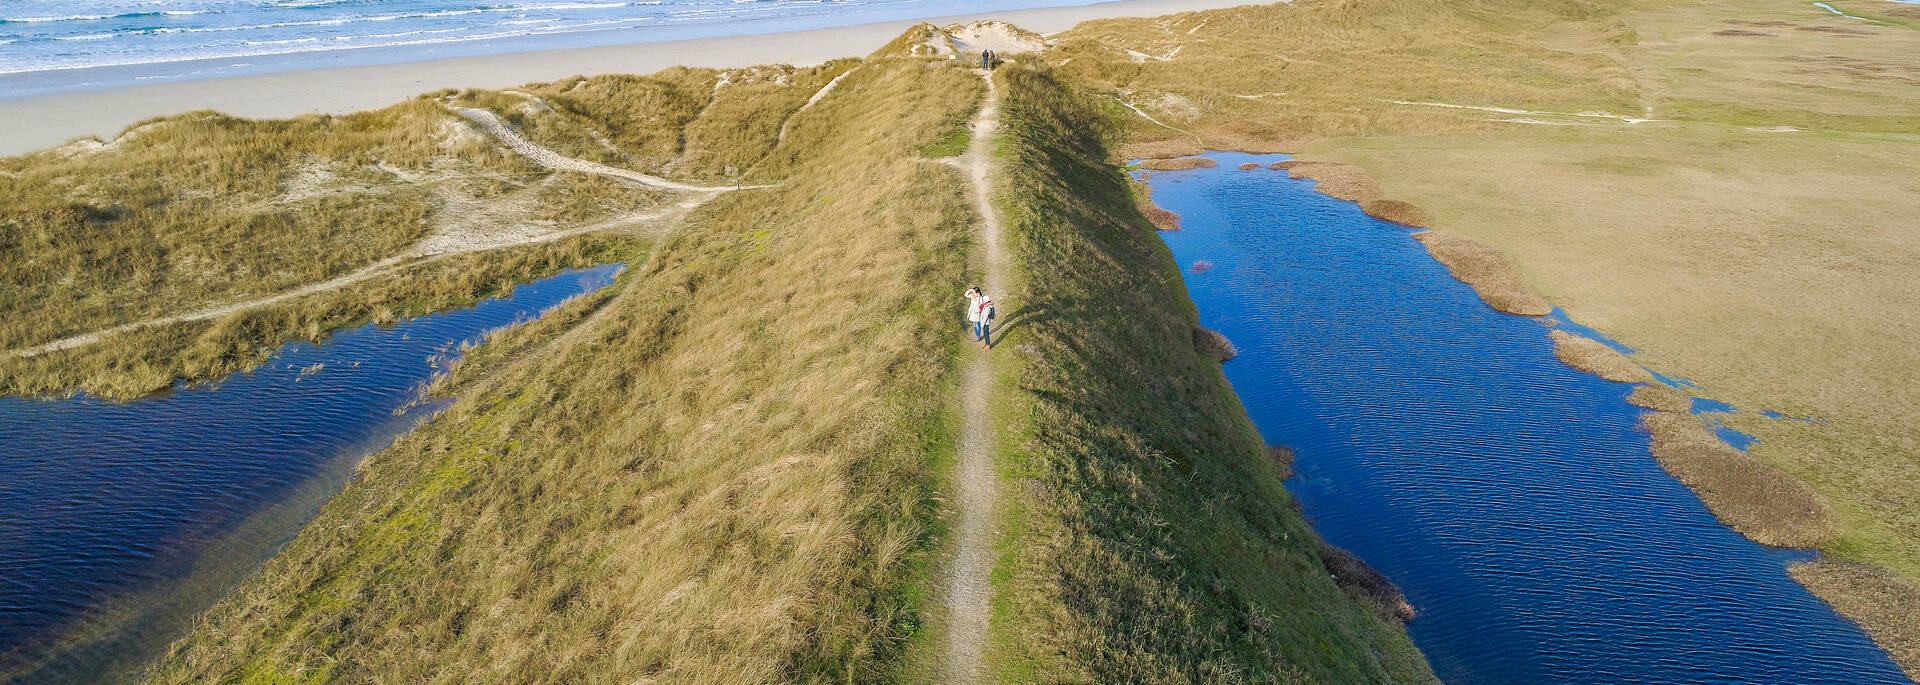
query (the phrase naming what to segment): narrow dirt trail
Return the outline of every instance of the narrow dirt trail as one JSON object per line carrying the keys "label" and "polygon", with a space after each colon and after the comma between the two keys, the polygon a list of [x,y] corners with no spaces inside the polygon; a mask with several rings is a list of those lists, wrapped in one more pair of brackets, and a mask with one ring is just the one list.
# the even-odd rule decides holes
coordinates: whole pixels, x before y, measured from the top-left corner
{"label": "narrow dirt trail", "polygon": [[[994,455],[994,430],[991,425],[989,399],[994,384],[990,352],[976,349],[964,363],[959,402],[964,416],[954,477],[957,514],[953,529],[956,539],[956,554],[948,570],[943,596],[948,610],[947,642],[941,669],[943,683],[972,683],[987,680],[983,657],[989,629],[991,587],[989,581],[994,559],[992,540],[997,494],[997,472]],[[1004,301],[1005,265],[1000,240],[1001,224],[989,196],[992,138],[997,126],[998,95],[989,73],[980,72],[989,87],[985,101],[970,125],[972,135],[967,152],[952,163],[966,175],[982,223],[981,238],[985,254],[985,291],[998,302]]]}
{"label": "narrow dirt trail", "polygon": [[[675,190],[712,192],[734,190],[735,186],[704,186],[682,183],[659,177],[566,156],[527,140],[515,133],[493,112],[481,109],[456,107],[451,110],[476,124],[487,134],[519,154],[551,169],[601,175],[625,180],[647,186]],[[749,186],[756,188],[766,186]]]}
{"label": "narrow dirt trail", "polygon": [[659,227],[651,233],[661,234],[687,213],[726,191],[771,186],[713,187],[686,184],[564,156],[518,137],[490,112],[458,108],[455,112],[472,121],[506,147],[550,169],[607,176],[659,188],[689,191],[681,200],[654,210],[628,214],[593,224],[543,233],[484,236],[431,235],[399,255],[391,256],[344,275],[260,298],[210,306],[177,315],[147,319],[71,336],[33,347],[0,352],[0,356],[25,358],[91,345],[109,336],[162,325],[210,320],[310,295],[336,290],[399,270],[462,254],[550,242],[581,234],[616,229],[642,223],[655,223]]}

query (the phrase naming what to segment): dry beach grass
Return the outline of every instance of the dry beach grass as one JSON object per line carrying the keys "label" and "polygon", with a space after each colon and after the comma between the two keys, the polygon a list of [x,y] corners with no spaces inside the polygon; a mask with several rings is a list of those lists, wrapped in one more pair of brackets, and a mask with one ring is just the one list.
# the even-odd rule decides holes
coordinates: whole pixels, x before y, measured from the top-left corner
{"label": "dry beach grass", "polygon": [[1574,368],[1610,381],[1626,383],[1637,383],[1651,380],[1646,371],[1623,354],[1596,340],[1554,329],[1549,335],[1554,343],[1554,354],[1562,362]]}
{"label": "dry beach grass", "polygon": [[1810,486],[1779,469],[1760,462],[1723,441],[1695,415],[1685,413],[1653,412],[1643,415],[1642,424],[1651,436],[1652,453],[1665,469],[1698,493],[1702,501],[1723,523],[1761,544],[1785,547],[1816,547],[1829,541],[1834,533],[1834,523],[1828,505]]}

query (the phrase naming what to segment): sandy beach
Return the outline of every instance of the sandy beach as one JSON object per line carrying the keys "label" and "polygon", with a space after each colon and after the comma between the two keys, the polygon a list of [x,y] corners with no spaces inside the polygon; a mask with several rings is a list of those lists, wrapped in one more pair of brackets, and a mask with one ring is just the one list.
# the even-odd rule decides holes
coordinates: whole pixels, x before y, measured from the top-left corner
{"label": "sandy beach", "polygon": [[[384,106],[424,92],[450,87],[499,88],[575,75],[615,73],[649,73],[675,65],[721,68],[777,63],[809,65],[840,57],[864,56],[920,21],[943,24],[984,19],[1000,19],[1043,34],[1060,31],[1086,20],[1109,17],[1152,16],[1249,4],[1240,0],[1125,0],[1081,6],[1033,9],[874,23],[827,29],[452,58],[406,63],[304,70],[75,92],[0,100],[0,156],[22,154],[90,135],[109,140],[129,125],[151,117],[208,109],[251,118],[283,118],[311,112],[340,113]],[[72,78],[86,80],[89,69],[76,69]]]}

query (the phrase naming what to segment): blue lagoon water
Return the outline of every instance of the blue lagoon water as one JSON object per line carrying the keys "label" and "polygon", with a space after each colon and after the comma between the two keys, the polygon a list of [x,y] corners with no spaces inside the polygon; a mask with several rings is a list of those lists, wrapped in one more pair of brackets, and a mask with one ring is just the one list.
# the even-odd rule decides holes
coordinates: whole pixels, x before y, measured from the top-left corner
{"label": "blue lagoon water", "polygon": [[1407,629],[1448,683],[1908,683],[1861,631],[1789,578],[1784,565],[1812,552],[1763,548],[1718,523],[1693,494],[1662,470],[1649,454],[1649,436],[1636,429],[1639,409],[1624,403],[1630,388],[1575,371],[1555,360],[1544,321],[1494,312],[1429,256],[1404,227],[1366,217],[1355,205],[1312,192],[1312,181],[1290,179],[1281,171],[1235,169],[1243,162],[1269,163],[1286,157],[1221,153],[1218,168],[1152,174],[1154,202],[1182,216],[1183,230],[1161,234],[1183,267],[1209,261],[1211,268],[1182,270],[1203,325],[1225,333],[1241,353],[1223,368],[1266,440],[1297,450],[1296,476],[1288,485],[1319,532],[1394,579],[1421,613]]}
{"label": "blue lagoon water", "polygon": [[[296,342],[255,371],[122,404],[88,397],[55,400],[0,398],[0,674],[63,651],[58,663],[26,676],[28,682],[90,682],[115,675],[100,668],[139,666],[127,652],[164,648],[186,618],[220,596],[221,581],[190,583],[211,568],[217,577],[235,581],[298,530],[326,498],[339,489],[361,458],[383,447],[440,408],[421,399],[420,389],[459,349],[493,329],[536,316],[566,299],[610,284],[619,264],[563,273],[523,285],[507,296],[390,325],[371,325],[335,334],[321,345]],[[49,641],[61,638],[80,620],[105,613],[111,614],[107,630],[76,650],[54,650]],[[275,510],[297,501],[294,511]]]}

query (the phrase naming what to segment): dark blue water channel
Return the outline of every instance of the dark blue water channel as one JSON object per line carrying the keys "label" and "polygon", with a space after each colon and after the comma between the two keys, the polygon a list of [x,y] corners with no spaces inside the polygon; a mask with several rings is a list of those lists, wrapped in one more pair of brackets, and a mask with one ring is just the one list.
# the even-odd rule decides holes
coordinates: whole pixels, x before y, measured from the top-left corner
{"label": "dark blue water channel", "polygon": [[1631,387],[1577,372],[1556,361],[1544,321],[1494,312],[1424,252],[1407,228],[1366,217],[1356,206],[1311,191],[1312,181],[1289,179],[1284,171],[1236,169],[1243,162],[1269,163],[1286,157],[1221,153],[1218,168],[1152,174],[1154,202],[1182,216],[1183,230],[1161,234],[1183,268],[1203,325],[1223,332],[1241,352],[1224,370],[1266,440],[1297,450],[1296,477],[1288,483],[1318,531],[1394,579],[1421,613],[1407,627],[1441,677],[1451,683],[1907,683],[1896,667],[1861,631],[1789,578],[1784,565],[1811,552],[1765,549],[1718,523],[1696,496],[1657,466],[1626,397]]}
{"label": "dark blue water channel", "polygon": [[[251,565],[294,534],[325,498],[338,490],[358,460],[389,443],[442,406],[421,400],[420,388],[466,344],[501,326],[535,317],[566,299],[610,284],[620,264],[566,272],[520,286],[507,296],[386,326],[371,325],[337,333],[321,344],[292,343],[257,370],[131,402],[111,402],[84,396],[56,401],[0,397],[0,662],[33,663],[49,651],[48,641],[71,629],[73,621],[108,611],[125,623],[103,629],[104,635],[114,653],[137,647],[142,631],[165,632],[180,616],[141,616],[155,605],[172,605],[173,586],[204,569]],[[57,680],[92,679],[86,663],[105,656],[91,656],[41,676]],[[297,512],[282,512],[264,525],[248,525],[289,498],[307,501]],[[248,540],[234,542],[229,534],[248,527]],[[194,586],[209,602],[219,593]],[[143,641],[163,645],[170,634]],[[205,607],[171,607],[191,613]]]}

